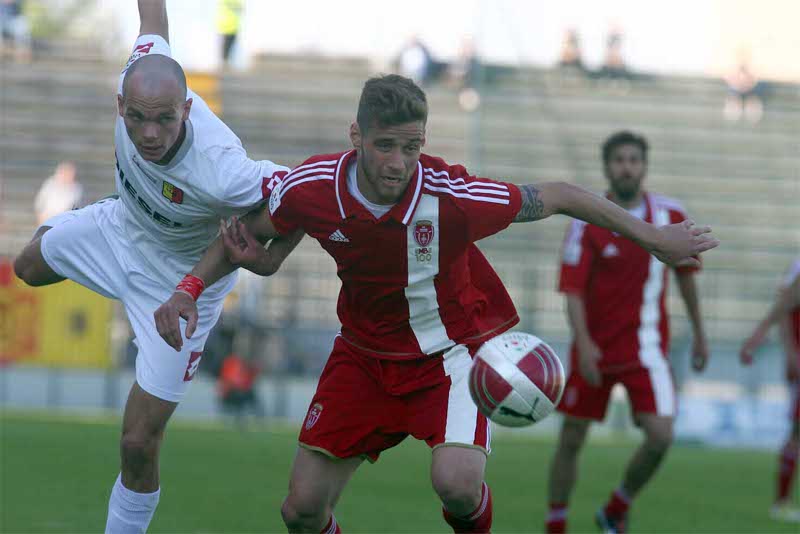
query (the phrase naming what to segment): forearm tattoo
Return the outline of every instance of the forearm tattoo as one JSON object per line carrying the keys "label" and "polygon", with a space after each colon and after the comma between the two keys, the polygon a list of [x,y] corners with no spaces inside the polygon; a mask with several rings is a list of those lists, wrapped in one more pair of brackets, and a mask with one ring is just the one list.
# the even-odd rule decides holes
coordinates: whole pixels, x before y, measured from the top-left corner
{"label": "forearm tattoo", "polygon": [[519,187],[521,193],[522,199],[521,207],[517,215],[513,222],[528,222],[538,220],[544,218],[544,203],[541,197],[541,192],[534,185],[524,185]]}

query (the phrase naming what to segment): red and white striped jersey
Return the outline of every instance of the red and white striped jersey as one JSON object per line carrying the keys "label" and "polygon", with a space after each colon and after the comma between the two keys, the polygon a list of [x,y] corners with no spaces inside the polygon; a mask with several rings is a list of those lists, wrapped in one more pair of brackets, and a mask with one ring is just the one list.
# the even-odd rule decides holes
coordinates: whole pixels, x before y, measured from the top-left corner
{"label": "red and white striped jersey", "polygon": [[[563,293],[576,293],[583,296],[589,334],[603,353],[599,365],[601,370],[608,371],[663,365],[668,353],[669,327],[665,304],[665,297],[668,280],[666,266],[635,243],[609,230],[574,219],[569,225],[563,248],[559,290]],[[658,226],[676,223],[686,219],[686,214],[678,201],[646,192],[644,220]],[[571,356],[573,365],[577,365],[577,350],[573,342]],[[681,271],[693,271],[693,267],[680,267]]]}
{"label": "red and white striped jersey", "polygon": [[474,243],[507,227],[518,213],[521,205],[521,196],[516,185],[470,176],[462,165],[450,166],[441,159],[422,154],[404,197],[387,213],[378,219],[349,193],[347,185],[347,165],[357,157],[355,150],[344,153],[312,157],[288,174],[272,192],[269,206],[273,224],[279,233],[285,234],[299,228],[312,237],[335,259],[342,284],[338,302],[338,315],[342,324],[342,337],[352,345],[378,358],[409,359],[439,352],[457,344],[480,343],[509,329],[519,321],[516,310],[501,281]]}
{"label": "red and white striped jersey", "polygon": [[[783,288],[790,288],[800,276],[800,256],[792,263],[781,284]],[[800,305],[791,311],[790,325],[792,338],[795,340],[796,347],[800,348]],[[798,356],[800,359],[800,351],[798,351]]]}

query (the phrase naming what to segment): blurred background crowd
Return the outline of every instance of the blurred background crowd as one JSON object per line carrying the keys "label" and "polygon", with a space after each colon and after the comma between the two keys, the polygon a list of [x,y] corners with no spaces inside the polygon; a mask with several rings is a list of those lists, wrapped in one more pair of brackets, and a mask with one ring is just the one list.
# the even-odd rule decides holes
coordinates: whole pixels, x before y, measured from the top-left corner
{"label": "blurred background crowd", "polygon": [[[294,166],[310,155],[345,150],[361,85],[373,73],[395,71],[415,79],[426,89],[431,107],[428,130],[430,152],[467,164],[472,173],[515,182],[566,180],[603,192],[600,144],[611,132],[624,128],[643,133],[651,142],[649,185],[680,200],[696,220],[713,225],[724,245],[707,256],[700,282],[703,310],[712,347],[711,365],[704,375],[688,376],[689,333],[682,305],[674,301],[672,358],[685,409],[678,418],[678,436],[773,445],[785,432],[783,366],[777,342],[766,347],[753,368],[741,368],[735,355],[743,337],[768,308],[783,271],[800,250],[800,169],[797,145],[800,126],[800,65],[797,61],[799,4],[790,0],[637,2],[625,0],[548,2],[515,0],[419,2],[365,7],[359,1],[274,3],[252,0],[174,0],[169,4],[173,52],[189,74],[189,83],[240,137],[252,157]],[[118,0],[0,0],[0,346],[0,404],[95,407],[118,407],[135,354],[122,310],[83,289],[65,284],[35,292],[15,281],[8,264],[43,219],[114,193],[112,133],[117,76],[139,29],[135,3]],[[198,414],[243,411],[299,419],[338,327],[335,304],[339,286],[334,265],[317,245],[307,238],[276,275],[266,280],[244,272],[206,349],[200,369],[206,375],[180,409]],[[554,218],[480,243],[512,294],[522,319],[519,329],[537,334],[565,353],[569,334],[561,297],[555,291],[565,219]]]}

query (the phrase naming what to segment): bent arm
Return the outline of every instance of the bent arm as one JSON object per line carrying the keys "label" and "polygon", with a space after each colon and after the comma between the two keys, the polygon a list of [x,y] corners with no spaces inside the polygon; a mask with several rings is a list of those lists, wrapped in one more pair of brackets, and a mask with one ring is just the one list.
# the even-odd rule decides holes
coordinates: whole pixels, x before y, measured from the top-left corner
{"label": "bent arm", "polygon": [[[260,209],[252,211],[243,217],[241,221],[249,233],[262,245],[271,240],[275,240],[266,251],[262,249],[263,255],[260,255],[263,265],[264,274],[271,274],[275,272],[285,258],[301,240],[304,233],[298,232],[279,239],[279,236],[272,223],[265,203]],[[208,287],[237,268],[227,257],[222,236],[218,236],[191,272],[193,276],[200,278]],[[270,258],[274,251],[279,258]],[[274,266],[274,270],[270,271]]]}
{"label": "bent arm", "polygon": [[158,35],[162,37],[169,43],[168,19],[165,0],[138,0],[138,6],[140,18],[140,30],[139,35]]}

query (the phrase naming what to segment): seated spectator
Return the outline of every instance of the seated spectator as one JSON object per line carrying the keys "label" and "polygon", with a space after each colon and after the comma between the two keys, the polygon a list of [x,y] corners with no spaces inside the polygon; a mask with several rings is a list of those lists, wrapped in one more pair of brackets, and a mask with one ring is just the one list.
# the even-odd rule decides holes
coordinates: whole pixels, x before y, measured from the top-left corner
{"label": "seated spectator", "polygon": [[583,62],[579,35],[575,29],[569,29],[565,32],[558,63],[559,67],[567,69],[574,69],[582,72],[586,72],[586,68]]}
{"label": "seated spectator", "polygon": [[449,72],[451,81],[459,91],[459,103],[462,109],[466,111],[475,111],[480,104],[480,98],[479,89],[483,82],[481,78],[483,74],[482,69],[482,65],[476,52],[473,40],[469,36],[462,41],[457,58],[450,66]]}
{"label": "seated spectator", "polygon": [[406,45],[402,48],[397,57],[396,61],[398,73],[413,80],[420,85],[427,85],[432,81],[436,73],[436,64],[429,50],[417,36],[413,36]]}
{"label": "seated spectator", "polygon": [[738,121],[744,116],[750,123],[758,123],[763,115],[763,102],[762,97],[763,85],[751,70],[746,60],[741,60],[733,72],[725,77],[727,88],[727,95],[723,112],[725,119],[734,122]]}
{"label": "seated spectator", "polygon": [[37,220],[40,225],[52,217],[80,206],[83,196],[83,186],[77,181],[75,164],[69,160],[58,164],[53,175],[44,181],[35,198],[34,205]]}
{"label": "seated spectator", "polygon": [[29,26],[23,11],[23,0],[0,0],[0,58],[10,54],[16,62],[28,62],[31,58],[31,38]]}

